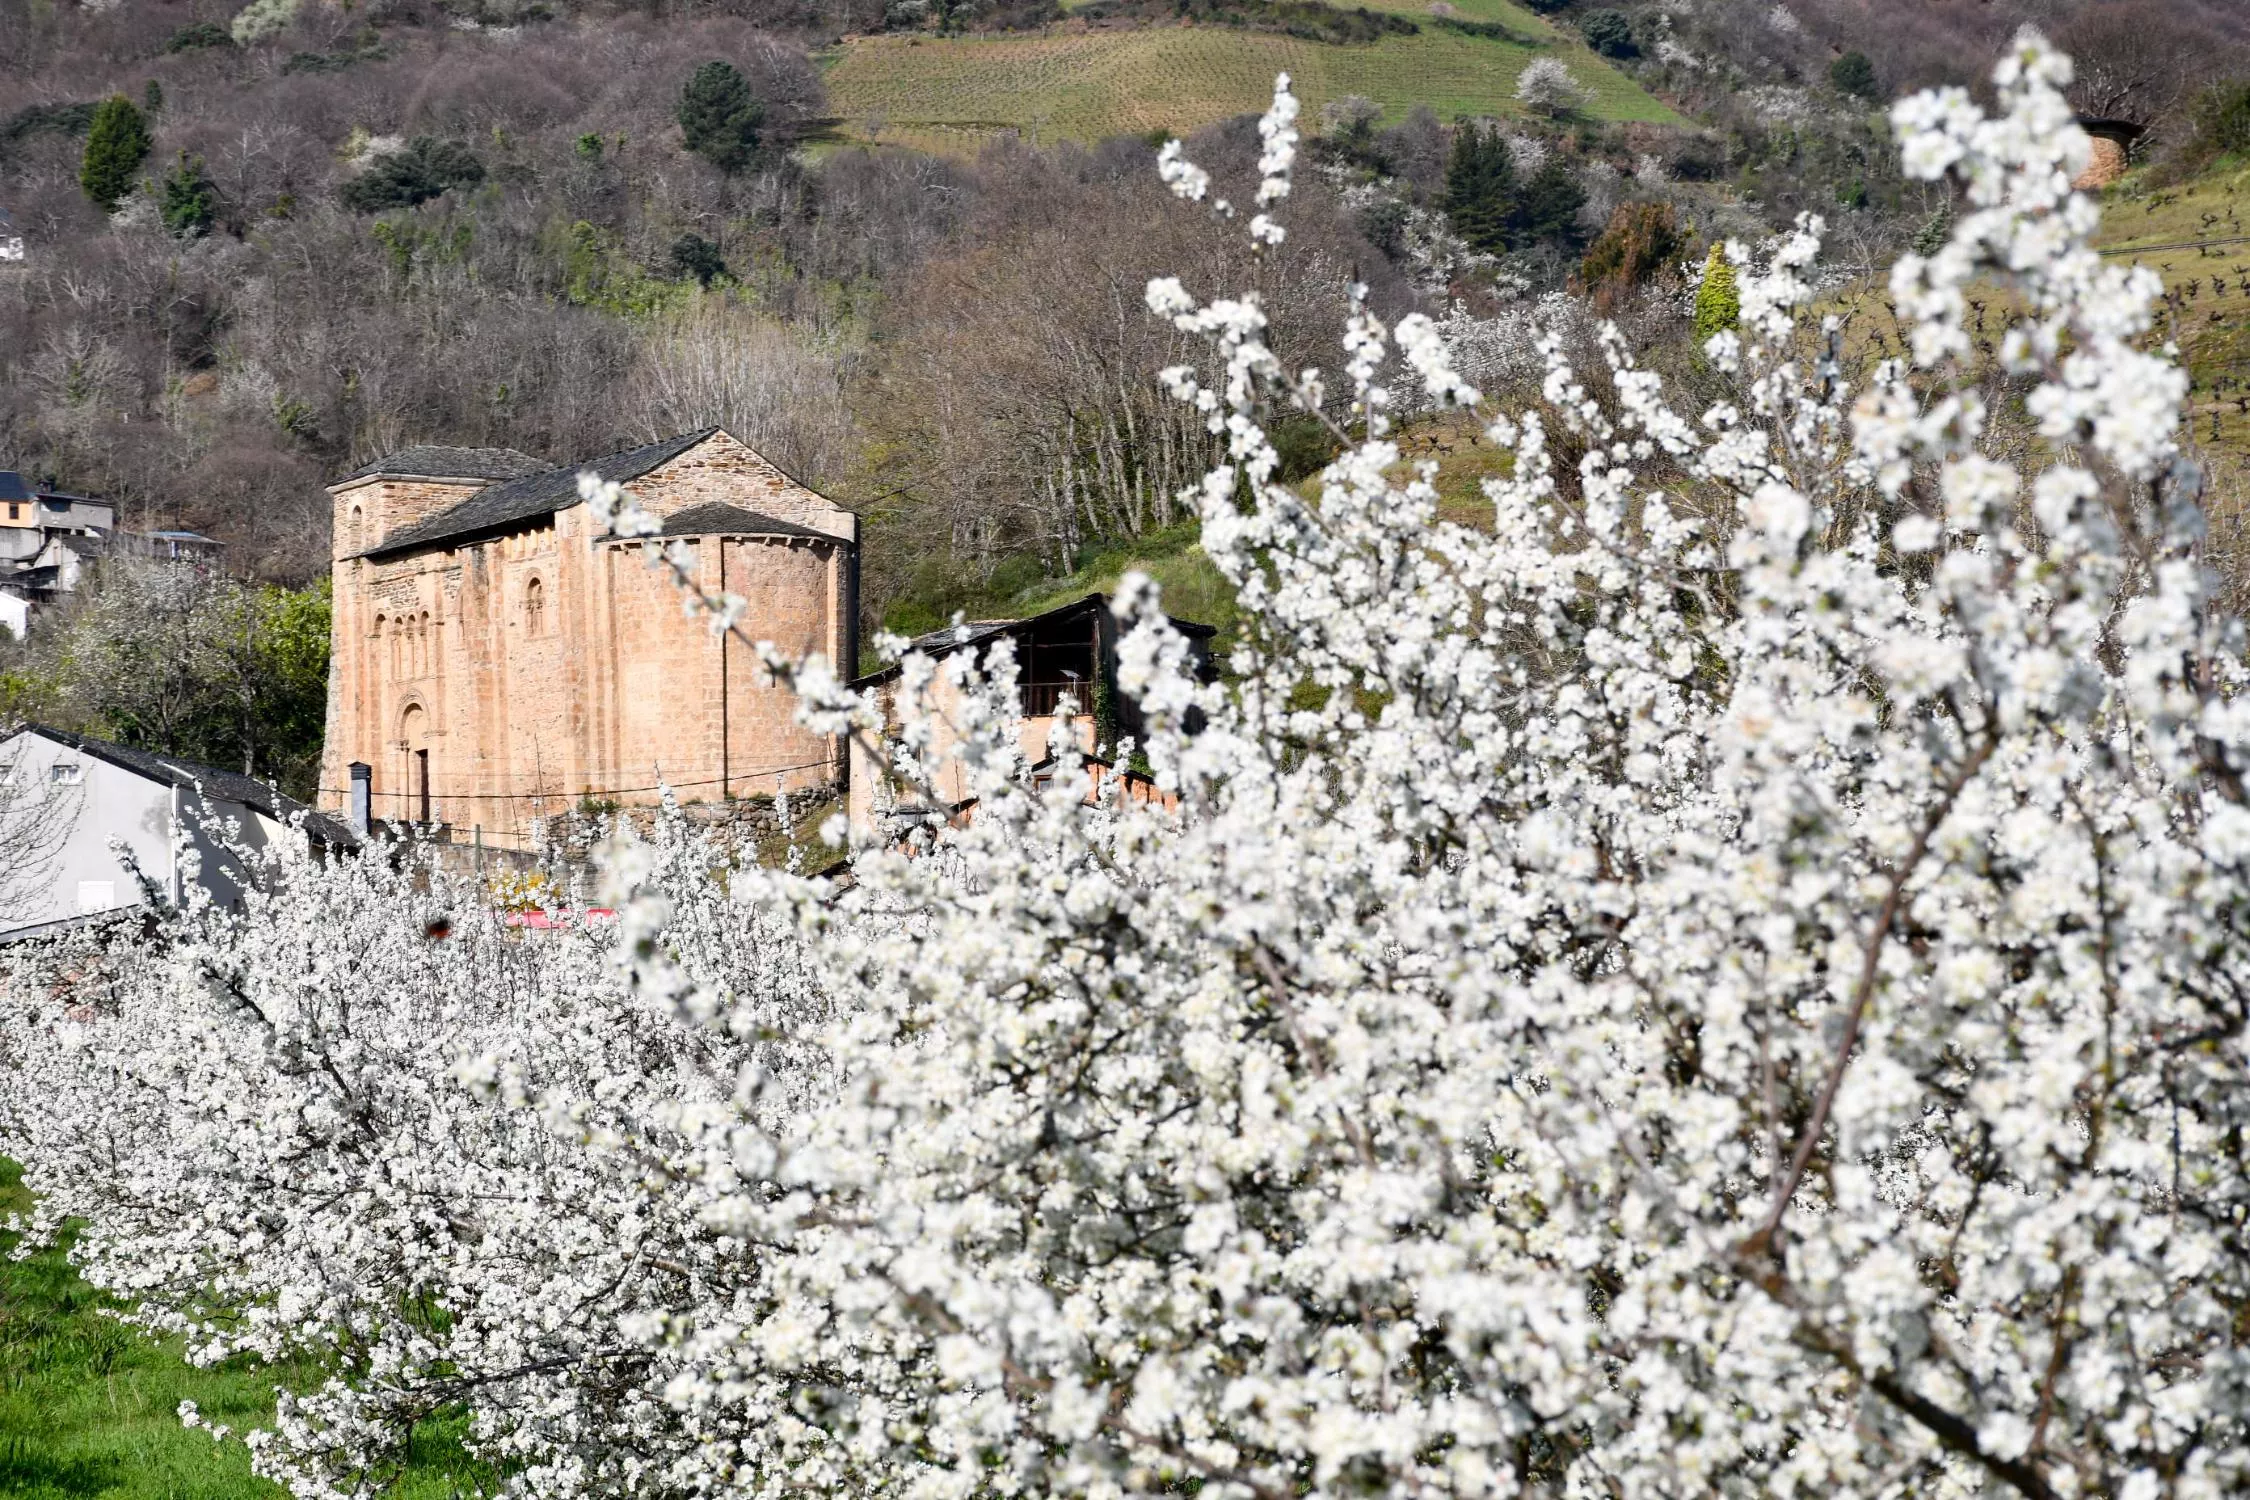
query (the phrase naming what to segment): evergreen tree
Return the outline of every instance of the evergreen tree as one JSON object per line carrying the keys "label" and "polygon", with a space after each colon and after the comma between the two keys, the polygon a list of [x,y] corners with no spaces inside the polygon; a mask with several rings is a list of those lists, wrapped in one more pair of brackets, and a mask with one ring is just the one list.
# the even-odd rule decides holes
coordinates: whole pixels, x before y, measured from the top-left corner
{"label": "evergreen tree", "polygon": [[1950,204],[1943,204],[1916,234],[1911,246],[1913,252],[1926,258],[1934,255],[1948,243],[1953,227],[1954,215]]}
{"label": "evergreen tree", "polygon": [[1496,255],[1509,249],[1509,224],[1515,208],[1516,185],[1512,152],[1497,127],[1485,127],[1466,121],[1457,130],[1448,167],[1444,205],[1455,232],[1475,250]]}
{"label": "evergreen tree", "polygon": [[207,175],[201,157],[192,158],[182,151],[175,167],[164,179],[160,209],[162,221],[169,232],[181,239],[194,239],[208,233],[216,216],[217,190]]}
{"label": "evergreen tree", "polygon": [[485,165],[461,142],[417,136],[402,150],[380,158],[358,176],[344,184],[339,195],[344,206],[357,212],[372,213],[400,207],[410,207],[436,197],[453,188],[472,186],[484,180]]}
{"label": "evergreen tree", "polygon": [[715,278],[726,273],[726,266],[720,248],[715,242],[694,233],[680,235],[670,248],[670,260],[674,270],[683,275],[693,276],[701,285],[708,287]]}
{"label": "evergreen tree", "polygon": [[1879,84],[1870,59],[1862,52],[1850,51],[1835,59],[1830,68],[1831,84],[1844,94],[1870,100],[1879,96]]}
{"label": "evergreen tree", "polygon": [[1553,151],[1523,186],[1512,219],[1513,235],[1521,244],[1546,240],[1568,244],[1579,241],[1577,216],[1587,197],[1565,157],[1558,151]]}
{"label": "evergreen tree", "polygon": [[1604,56],[1621,59],[1637,58],[1639,51],[1628,17],[1616,10],[1598,10],[1585,15],[1580,22],[1580,30],[1593,50]]}
{"label": "evergreen tree", "polygon": [[95,109],[82,159],[81,185],[88,198],[106,212],[112,211],[133,186],[135,176],[153,145],[143,115],[130,100],[120,94],[105,100]]}
{"label": "evergreen tree", "polygon": [[688,149],[706,158],[725,172],[735,172],[748,163],[758,147],[765,111],[741,73],[728,62],[714,60],[699,67],[683,90],[676,114]]}
{"label": "evergreen tree", "polygon": [[1740,301],[1735,271],[1719,243],[1713,243],[1707,259],[1704,276],[1695,300],[1694,321],[1698,341],[1702,343],[1718,332],[1734,329],[1739,319]]}

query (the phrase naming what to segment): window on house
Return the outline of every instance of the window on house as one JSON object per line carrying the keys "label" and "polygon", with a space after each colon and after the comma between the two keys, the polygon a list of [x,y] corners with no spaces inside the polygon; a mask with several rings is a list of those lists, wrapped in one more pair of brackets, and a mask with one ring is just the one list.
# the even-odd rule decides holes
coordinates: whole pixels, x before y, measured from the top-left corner
{"label": "window on house", "polygon": [[51,764],[49,770],[51,781],[57,784],[68,785],[77,785],[83,781],[83,763],[58,761]]}
{"label": "window on house", "polygon": [[525,596],[525,627],[528,634],[536,636],[544,633],[544,622],[543,583],[535,577],[527,584]]}
{"label": "window on house", "polygon": [[21,520],[21,502],[9,502],[8,508],[10,521]]}

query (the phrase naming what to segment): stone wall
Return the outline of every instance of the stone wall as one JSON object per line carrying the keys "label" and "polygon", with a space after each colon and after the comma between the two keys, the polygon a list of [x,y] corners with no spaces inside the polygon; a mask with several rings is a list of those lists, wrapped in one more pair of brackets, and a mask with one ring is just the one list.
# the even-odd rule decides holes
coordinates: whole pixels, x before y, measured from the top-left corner
{"label": "stone wall", "polygon": [[[359,507],[362,537],[380,536],[475,492],[455,486],[450,499],[417,482],[339,486],[329,717],[319,805],[340,810],[348,798],[348,763],[372,766],[375,817],[419,821],[426,763],[430,818],[459,830],[480,829],[488,848],[526,847],[534,825],[590,804],[648,805],[665,785],[684,803],[711,803],[833,784],[843,778],[842,747],[795,724],[793,695],[768,680],[742,641],[712,635],[705,620],[687,616],[668,573],[647,566],[639,546],[597,536],[584,506],[575,503],[496,536],[441,543],[380,561],[352,555],[349,508]],[[745,597],[744,633],[793,655],[844,656],[851,647],[849,580],[857,521],[721,433],[630,484],[656,515],[717,501],[820,530],[823,536],[709,536],[689,540],[703,588]]]}
{"label": "stone wall", "polygon": [[2125,174],[2128,164],[2128,149],[2122,141],[2106,135],[2091,134],[2092,154],[2086,167],[2073,179],[2071,186],[2077,190],[2093,190],[2108,186],[2118,180]]}

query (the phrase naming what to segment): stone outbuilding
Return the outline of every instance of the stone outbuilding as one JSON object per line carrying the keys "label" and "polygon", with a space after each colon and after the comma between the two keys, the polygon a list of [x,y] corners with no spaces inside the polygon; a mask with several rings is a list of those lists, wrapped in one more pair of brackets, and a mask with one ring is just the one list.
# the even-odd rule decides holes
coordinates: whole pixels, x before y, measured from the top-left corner
{"label": "stone outbuilding", "polygon": [[[1118,624],[1107,595],[1092,593],[1027,618],[968,622],[914,638],[911,648],[934,659],[973,649],[981,658],[1003,639],[1011,643],[1018,671],[1017,742],[1036,784],[1053,773],[1058,750],[1073,744],[1088,760],[1088,796],[1099,792],[1108,773],[1124,776],[1124,795],[1136,801],[1170,801],[1147,780],[1111,762],[1117,745],[1146,738],[1141,708],[1117,684]],[[852,686],[871,695],[886,719],[885,743],[875,747],[854,739],[847,810],[852,827],[863,832],[897,832],[924,818],[958,818],[971,806],[966,771],[957,761],[945,760],[933,806],[896,782],[885,761],[904,715],[902,669],[895,664],[857,679]],[[942,758],[958,743],[949,726],[961,719],[959,692],[940,671],[927,689],[936,712],[931,747]],[[1215,627],[1174,617],[1170,623],[1189,640],[1203,675],[1213,671],[1208,655]],[[1190,732],[1200,727],[1191,715]]]}
{"label": "stone outbuilding", "polygon": [[673,578],[645,563],[639,544],[610,539],[577,496],[582,470],[625,485],[670,537],[688,542],[700,586],[746,599],[741,631],[798,658],[817,653],[850,669],[857,657],[858,520],[720,428],[710,428],[586,462],[553,468],[512,450],[414,446],[389,455],[334,483],[334,624],[320,806],[349,813],[355,763],[364,767],[372,819],[442,827],[502,847],[524,845],[535,821],[593,806],[653,803],[662,785],[686,803],[833,787],[846,775],[845,747],[796,724],[791,691],[766,681],[749,648],[685,613]]}
{"label": "stone outbuilding", "polygon": [[2145,132],[2144,126],[2126,120],[2079,116],[2076,122],[2091,138],[2092,153],[2087,165],[2070,184],[2076,190],[2086,191],[2107,187],[2122,178],[2129,166],[2133,149]]}

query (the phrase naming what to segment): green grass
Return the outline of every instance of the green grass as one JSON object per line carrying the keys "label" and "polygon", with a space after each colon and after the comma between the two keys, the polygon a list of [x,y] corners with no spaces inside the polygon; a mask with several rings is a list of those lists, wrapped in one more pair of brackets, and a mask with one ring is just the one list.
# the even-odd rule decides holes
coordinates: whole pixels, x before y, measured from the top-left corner
{"label": "green grass", "polygon": [[[2238,482],[2250,459],[2250,415],[2239,402],[2250,393],[2250,292],[2243,287],[2250,274],[2250,215],[2242,206],[2250,189],[2250,164],[2228,159],[2192,181],[2163,188],[2146,188],[2139,173],[2104,195],[2101,244],[2111,259],[2144,264],[2158,272],[2167,288],[2184,293],[2179,306],[2160,309],[2159,330],[2177,341],[2195,385],[2189,401],[2195,441],[2205,458],[2214,460]],[[2183,296],[2189,282],[2196,284],[2194,297]],[[2218,438],[2212,438],[2214,416],[2218,417]]]}
{"label": "green grass", "polygon": [[[252,1475],[244,1448],[180,1426],[176,1412],[182,1399],[194,1400],[206,1418],[242,1430],[271,1420],[275,1385],[308,1386],[320,1378],[313,1366],[271,1367],[239,1359],[206,1371],[186,1364],[176,1343],[149,1340],[102,1312],[115,1304],[73,1273],[62,1249],[50,1249],[23,1261],[0,1259],[0,1496],[15,1500],[282,1500],[283,1490]],[[459,1449],[459,1418],[417,1432],[417,1463],[392,1494],[404,1500],[440,1500],[463,1493],[480,1471]],[[17,1163],[0,1158],[0,1218],[31,1206]],[[18,1237],[0,1232],[0,1255],[13,1248]]]}
{"label": "green grass", "polygon": [[1158,582],[1167,611],[1175,617],[1216,626],[1221,651],[1231,641],[1239,618],[1233,589],[1198,545],[1199,526],[1190,520],[1137,539],[1106,539],[1079,549],[1074,570],[1061,578],[1042,573],[1034,559],[1020,556],[1005,563],[987,580],[975,581],[939,567],[931,567],[885,609],[885,628],[904,634],[919,634],[944,626],[956,610],[972,620],[1024,618],[1073,602],[1091,592],[1114,594],[1123,575],[1138,570]]}
{"label": "green grass", "polygon": [[[885,609],[885,628],[911,636],[941,628],[957,609],[971,620],[1023,618],[1065,605],[1094,592],[1114,595],[1127,572],[1140,571],[1158,583],[1168,614],[1217,628],[1214,649],[1223,657],[1239,631],[1241,616],[1233,587],[1199,546],[1199,525],[1191,519],[1140,538],[1103,539],[1080,548],[1071,574],[1051,577],[1031,557],[1012,558],[981,583],[934,565]],[[1443,519],[1481,529],[1492,526],[1492,506],[1480,488],[1483,479],[1508,472],[1509,454],[1483,440],[1481,423],[1471,416],[1451,415],[1410,422],[1396,434],[1403,456],[1395,476],[1404,483],[1414,462],[1435,458],[1439,463],[1439,514]],[[1309,501],[1317,499],[1318,481],[1310,476],[1293,486]],[[872,670],[876,663],[871,651],[861,669]]]}
{"label": "green grass", "polygon": [[[1309,116],[1346,93],[1371,97],[1392,121],[1423,103],[1445,118],[1516,113],[1513,92],[1518,74],[1534,57],[1555,55],[1594,96],[1586,112],[1596,119],[1675,122],[1678,115],[1572,38],[1502,0],[1462,0],[1462,18],[1498,20],[1540,39],[1531,45],[1435,28],[1370,44],[1337,45],[1233,28],[1179,25],[1087,28],[1069,24],[1037,33],[947,38],[891,35],[852,38],[831,56],[825,86],[846,133],[858,139],[954,154],[972,153],[999,132],[1010,130],[1037,141],[1187,132],[1267,105],[1276,72],[1289,71]],[[1412,10],[1408,0],[1387,0],[1382,9]]]}

